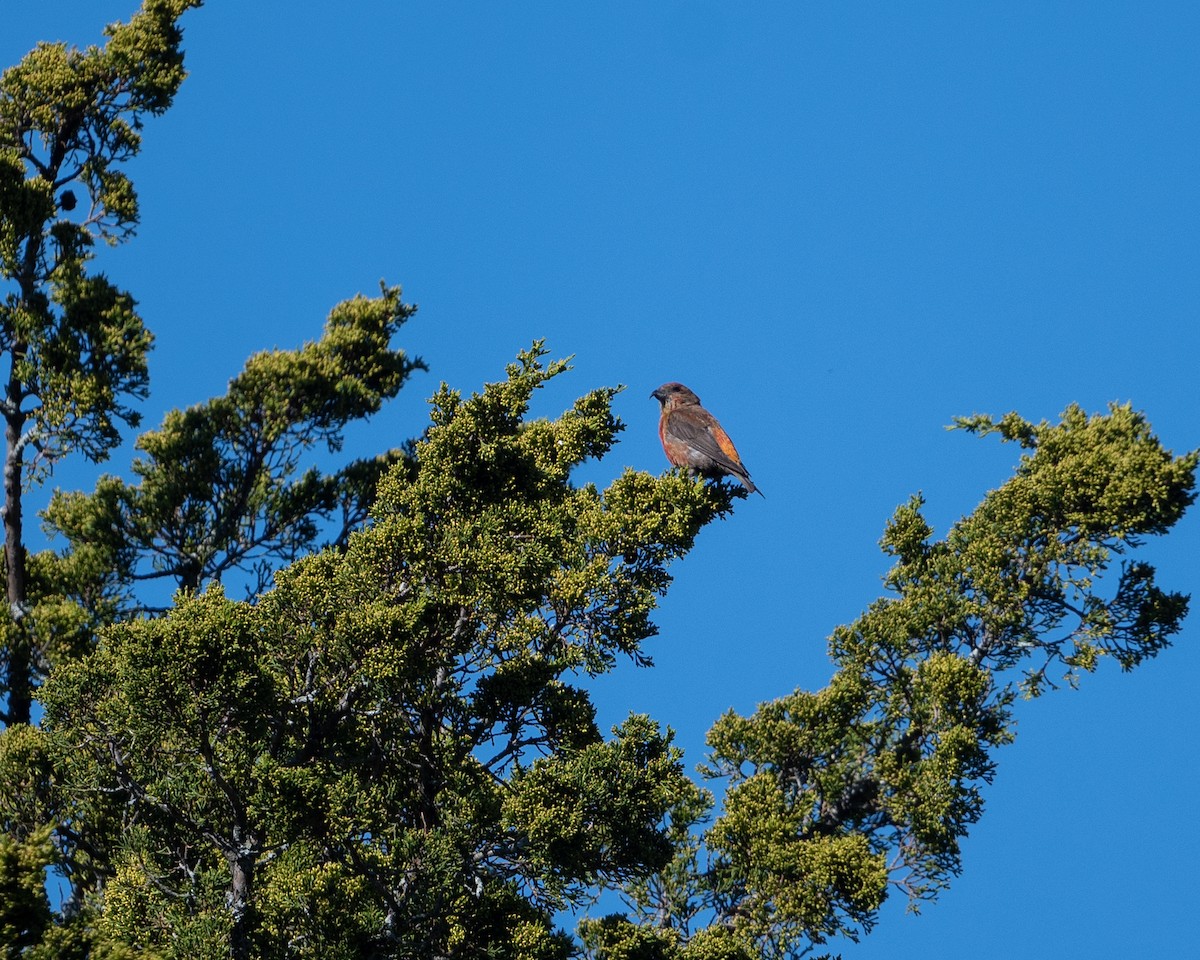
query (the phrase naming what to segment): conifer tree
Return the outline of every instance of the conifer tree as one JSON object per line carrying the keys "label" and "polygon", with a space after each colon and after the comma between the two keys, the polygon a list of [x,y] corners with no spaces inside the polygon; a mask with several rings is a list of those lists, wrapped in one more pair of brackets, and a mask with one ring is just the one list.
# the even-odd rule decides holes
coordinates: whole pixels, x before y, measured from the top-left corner
{"label": "conifer tree", "polygon": [[1194,501],[1197,452],[1176,457],[1155,438],[1145,418],[1127,406],[1113,406],[1104,414],[1089,415],[1072,405],[1058,423],[1031,423],[1017,416],[960,418],[959,428],[1017,443],[1025,450],[1013,477],[990,493],[941,540],[934,540],[919,496],[898,507],[881,542],[895,562],[884,583],[890,592],[828,638],[835,672],[828,686],[816,692],[799,690],[762,705],[749,717],[727,712],[709,731],[706,774],[724,784],[722,808],[692,800],[676,811],[676,855],[665,872],[628,888],[630,913],[585,924],[586,939],[595,957],[632,956],[653,930],[654,956],[709,956],[716,938],[737,957],[798,957],[838,936],[854,938],[870,930],[889,890],[907,897],[915,907],[936,897],[961,870],[959,842],[983,813],[983,787],[995,774],[997,749],[1013,740],[1013,712],[1020,696],[1032,697],[1079,681],[1108,659],[1127,671],[1162,651],[1181,627],[1189,597],[1159,587],[1153,566],[1131,556],[1148,536],[1164,534]]}
{"label": "conifer tree", "polygon": [[[628,660],[643,661],[655,601],[703,525],[731,508],[734,487],[627,471],[602,491],[570,484],[571,468],[606,453],[618,435],[607,389],[589,393],[555,421],[525,419],[533,390],[565,369],[534,348],[501,381],[466,399],[443,387],[426,438],[382,480],[372,523],[347,542],[296,562],[254,603],[229,600],[218,588],[184,598],[166,617],[109,627],[95,655],[60,666],[44,690],[59,821],[88,825],[75,866],[103,896],[102,929],[117,942],[173,956],[475,955],[519,945],[512,956],[676,957],[798,957],[827,942],[868,932],[889,890],[930,901],[960,872],[959,843],[980,816],[999,747],[1011,742],[1015,697],[1074,682],[1109,657],[1127,670],[1164,649],[1186,613],[1186,597],[1159,588],[1153,568],[1132,558],[1104,576],[1146,536],[1166,532],[1192,501],[1197,454],[1173,457],[1128,406],[1090,417],[1072,407],[1057,424],[975,418],[961,425],[1021,442],[1028,448],[1014,476],[936,541],[916,499],[900,506],[882,541],[897,562],[886,580],[891,593],[829,638],[836,674],[822,691],[791,693],[745,717],[729,712],[709,732],[708,776],[726,780],[722,804],[684,776],[679,754],[654,720],[635,716],[603,738],[583,680]],[[609,886],[624,890],[629,912],[583,922],[578,945],[554,926],[555,914]]]}
{"label": "conifer tree", "polygon": [[[741,488],[627,469],[603,488],[576,482],[576,468],[610,453],[623,427],[611,411],[616,388],[592,389],[555,419],[531,417],[534,392],[569,369],[535,342],[497,381],[468,396],[442,385],[421,439],[324,474],[306,465],[315,446],[337,451],[346,424],[373,414],[423,365],[391,344],[413,310],[393,287],[337,305],[318,341],[252,357],[224,395],[172,413],[139,440],[132,481],[104,476],[93,492],[56,495],[44,516],[65,547],[27,551],[22,498],[53,462],[72,453],[101,460],[136,421],[150,339],[129,295],[86,269],[94,242],[124,240],[137,224],[136,196],[120,165],[138,151],[141,120],[167,108],[183,77],[178,18],[198,0],[147,0],[129,23],[110,26],[106,46],[79,51],[45,43],[0,78],[0,350],[4,358],[7,619],[2,622],[4,720],[0,753],[0,946],[10,958],[508,957],[689,960],[790,959],[869,932],[890,892],[920,904],[938,897],[961,869],[959,844],[977,820],[1020,699],[1078,683],[1109,659],[1128,671],[1167,647],[1186,616],[1188,597],[1159,586],[1155,569],[1136,553],[1146,537],[1165,534],[1193,502],[1197,453],[1174,456],[1128,405],[1093,415],[1071,406],[1057,423],[966,417],[957,426],[1021,446],[1015,473],[937,540],[917,496],[900,506],[884,532],[888,593],[828,638],[834,674],[822,690],[794,692],[713,725],[701,783],[689,779],[668,727],[642,714],[598,730],[588,679],[631,663],[648,667],[654,608],[705,524],[730,514]],[[619,891],[626,909],[560,930],[561,910],[586,906],[602,890]],[[48,867],[71,889],[63,904],[46,897]],[[170,603],[146,592],[158,582],[176,590]],[[30,725],[35,696],[46,717]]]}
{"label": "conifer tree", "polygon": [[1,625],[3,719],[8,723],[28,723],[37,673],[54,652],[55,624],[46,624],[30,589],[24,499],[28,485],[42,479],[53,464],[74,452],[99,462],[120,442],[120,424],[136,426],[140,417],[129,401],[145,397],[148,384],[146,358],[152,339],[135,309],[134,297],[88,267],[96,242],[118,243],[131,236],[138,223],[137,195],[123,168],[140,150],[143,120],[167,110],[184,77],[179,17],[198,0],[148,0],[130,22],[108,26],[106,45],[81,50],[44,42],[0,77],[0,355],[3,359],[0,416],[4,421],[3,511],[7,614]]}
{"label": "conifer tree", "polygon": [[107,629],[95,654],[60,666],[43,689],[62,822],[88,826],[76,841],[78,878],[103,894],[102,931],[122,943],[176,957],[480,955],[518,945],[521,956],[567,956],[570,941],[551,923],[556,910],[585,902],[597,887],[646,877],[667,864],[673,848],[661,825],[667,811],[693,790],[668,735],[647,717],[633,716],[604,739],[580,678],[605,672],[626,658],[646,662],[641,643],[655,631],[649,614],[668,582],[667,565],[689,548],[703,523],[729,510],[731,491],[682,478],[626,472],[603,491],[569,483],[574,466],[608,452],[621,428],[609,409],[614,390],[594,390],[554,421],[526,419],[532,391],[567,368],[534,346],[498,381],[468,399],[444,387],[434,399],[432,424],[414,454],[384,476],[370,527],[289,567],[255,603],[228,599],[218,587],[183,597],[164,618],[132,621]]}

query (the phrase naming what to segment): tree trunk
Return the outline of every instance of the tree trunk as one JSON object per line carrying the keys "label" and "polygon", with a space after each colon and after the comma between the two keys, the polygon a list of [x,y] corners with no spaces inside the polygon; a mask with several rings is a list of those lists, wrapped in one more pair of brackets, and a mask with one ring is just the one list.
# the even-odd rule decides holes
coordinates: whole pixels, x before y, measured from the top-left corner
{"label": "tree trunk", "polygon": [[[23,417],[13,411],[6,418],[6,449],[3,473],[4,503],[2,512],[4,524],[7,597],[9,612],[16,626],[12,634],[8,651],[7,700],[7,724],[29,723],[31,718],[33,658],[32,638],[26,620],[27,585],[25,548],[23,543],[22,482],[23,467],[20,440]],[[13,390],[10,384],[10,404],[20,399],[12,397]]]}
{"label": "tree trunk", "polygon": [[255,861],[254,855],[243,852],[229,859],[231,870],[231,883],[229,893],[229,907],[232,918],[232,926],[230,940],[230,960],[249,960],[252,956],[252,922],[250,914],[250,903],[252,892]]}

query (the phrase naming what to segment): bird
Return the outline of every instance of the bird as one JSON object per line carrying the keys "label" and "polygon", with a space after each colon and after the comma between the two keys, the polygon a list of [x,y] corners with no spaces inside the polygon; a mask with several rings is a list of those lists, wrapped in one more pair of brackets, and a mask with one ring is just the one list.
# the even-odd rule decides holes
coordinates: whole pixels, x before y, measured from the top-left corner
{"label": "bird", "polygon": [[691,473],[714,479],[729,475],[736,477],[750,492],[766,497],[753,482],[733,443],[716,418],[703,407],[698,396],[689,388],[678,382],[666,382],[649,395],[661,404],[659,434],[665,454],[672,465],[687,468]]}

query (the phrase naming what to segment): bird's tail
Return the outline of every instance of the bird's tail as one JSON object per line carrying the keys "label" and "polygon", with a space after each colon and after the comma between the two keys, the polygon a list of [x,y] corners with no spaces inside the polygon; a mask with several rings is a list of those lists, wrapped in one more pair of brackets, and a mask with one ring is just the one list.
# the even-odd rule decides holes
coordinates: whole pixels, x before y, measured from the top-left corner
{"label": "bird's tail", "polygon": [[735,474],[747,489],[749,493],[757,493],[765,499],[765,495],[755,484],[751,479],[748,473],[742,471]]}

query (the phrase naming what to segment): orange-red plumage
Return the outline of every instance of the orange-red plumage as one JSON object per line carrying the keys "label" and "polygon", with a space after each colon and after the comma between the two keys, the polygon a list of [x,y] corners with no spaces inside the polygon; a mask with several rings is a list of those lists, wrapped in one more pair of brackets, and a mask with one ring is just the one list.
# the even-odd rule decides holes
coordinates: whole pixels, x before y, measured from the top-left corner
{"label": "orange-red plumage", "polygon": [[734,476],[744,484],[748,491],[763,495],[753,482],[734,445],[715,417],[702,407],[696,393],[678,382],[668,382],[653,391],[651,396],[659,400],[661,407],[659,434],[664,450],[670,463],[709,478],[718,478],[728,475]]}

